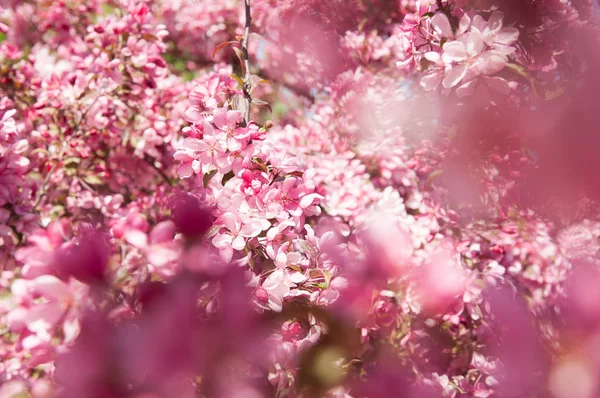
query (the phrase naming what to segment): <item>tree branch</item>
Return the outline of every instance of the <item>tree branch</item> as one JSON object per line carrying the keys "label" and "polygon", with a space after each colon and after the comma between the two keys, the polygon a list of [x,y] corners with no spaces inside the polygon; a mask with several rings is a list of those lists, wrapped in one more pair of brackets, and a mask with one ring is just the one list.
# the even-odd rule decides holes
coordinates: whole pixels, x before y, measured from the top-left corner
{"label": "tree branch", "polygon": [[243,78],[243,89],[245,101],[244,116],[246,126],[250,120],[250,106],[252,101],[250,92],[252,85],[252,80],[249,63],[248,50],[248,45],[251,23],[251,17],[250,0],[245,0],[245,28],[242,42],[243,64],[244,62],[245,75]]}

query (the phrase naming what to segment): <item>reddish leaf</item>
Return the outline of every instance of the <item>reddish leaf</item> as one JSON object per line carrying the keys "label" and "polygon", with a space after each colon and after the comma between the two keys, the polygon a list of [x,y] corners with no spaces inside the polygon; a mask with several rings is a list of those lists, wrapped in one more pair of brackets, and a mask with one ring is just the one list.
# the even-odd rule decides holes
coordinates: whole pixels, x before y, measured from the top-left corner
{"label": "reddish leaf", "polygon": [[239,42],[235,41],[227,41],[225,42],[224,42],[215,47],[214,52],[213,50],[212,57],[214,58],[216,54],[224,48],[230,45],[240,45]]}

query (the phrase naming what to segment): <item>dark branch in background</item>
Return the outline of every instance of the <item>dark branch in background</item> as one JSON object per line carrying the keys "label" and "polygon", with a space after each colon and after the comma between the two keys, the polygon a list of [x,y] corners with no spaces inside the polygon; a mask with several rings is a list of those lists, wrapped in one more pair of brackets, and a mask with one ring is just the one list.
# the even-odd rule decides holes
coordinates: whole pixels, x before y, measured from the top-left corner
{"label": "dark branch in background", "polygon": [[454,33],[458,29],[459,23],[459,22],[458,18],[453,15],[452,14],[452,9],[453,7],[448,3],[444,4],[442,0],[436,0],[436,4],[438,9],[447,16],[453,31]]}
{"label": "dark branch in background", "polygon": [[270,81],[279,85],[284,88],[289,90],[298,96],[303,97],[307,99],[312,103],[314,103],[315,99],[311,93],[309,88],[300,84],[294,84],[284,81],[286,80],[282,76],[278,76],[272,75],[266,70],[261,69],[259,74],[262,77]]}
{"label": "dark branch in background", "polygon": [[155,161],[152,157],[148,156],[144,156],[144,161],[153,169],[158,173],[158,174],[168,185],[173,186],[173,183],[169,177],[163,170],[159,168],[155,165]]}
{"label": "dark branch in background", "polygon": [[244,64],[245,74],[243,78],[243,89],[245,101],[244,116],[246,126],[250,120],[250,111],[251,97],[250,93],[252,85],[252,79],[250,71],[248,55],[248,45],[251,23],[251,19],[250,0],[245,0],[245,28],[242,43],[243,62]]}

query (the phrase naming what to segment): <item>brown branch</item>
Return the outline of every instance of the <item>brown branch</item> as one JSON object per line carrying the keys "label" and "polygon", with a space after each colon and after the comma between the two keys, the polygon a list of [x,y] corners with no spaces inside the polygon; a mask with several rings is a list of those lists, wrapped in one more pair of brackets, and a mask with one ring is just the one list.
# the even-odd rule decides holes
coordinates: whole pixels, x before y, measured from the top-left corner
{"label": "brown branch", "polygon": [[250,92],[252,85],[252,79],[249,65],[248,48],[249,34],[250,36],[251,19],[250,0],[245,0],[245,28],[242,43],[243,62],[245,69],[245,75],[243,78],[243,88],[245,103],[244,112],[245,110],[244,118],[246,126],[250,120],[250,105],[252,100]]}
{"label": "brown branch", "polygon": [[148,156],[144,156],[144,161],[153,169],[158,173],[158,174],[168,185],[173,186],[173,182],[165,172],[161,169],[156,166],[154,162],[154,159]]}
{"label": "brown branch", "polygon": [[315,97],[311,93],[309,88],[300,84],[293,84],[285,81],[285,79],[283,76],[279,76],[272,74],[267,70],[261,69],[259,73],[260,76],[284,88],[289,90],[298,96],[308,99],[311,103],[315,103]]}

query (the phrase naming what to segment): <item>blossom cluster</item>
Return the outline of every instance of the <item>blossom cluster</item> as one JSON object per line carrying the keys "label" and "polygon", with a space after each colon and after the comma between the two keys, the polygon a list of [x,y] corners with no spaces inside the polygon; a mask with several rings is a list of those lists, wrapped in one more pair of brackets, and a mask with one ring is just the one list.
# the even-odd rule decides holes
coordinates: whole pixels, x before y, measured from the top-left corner
{"label": "blossom cluster", "polygon": [[[490,0],[482,3],[459,0],[272,1],[150,0],[12,0],[0,5],[0,397],[333,397],[594,397],[598,395],[600,316],[596,307],[600,237],[596,175],[581,165],[594,161],[597,90],[598,14],[587,1]],[[564,135],[576,128],[575,144]]]}

